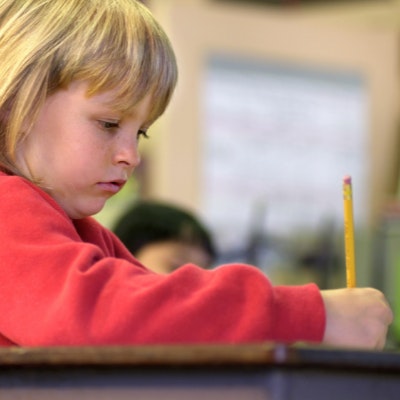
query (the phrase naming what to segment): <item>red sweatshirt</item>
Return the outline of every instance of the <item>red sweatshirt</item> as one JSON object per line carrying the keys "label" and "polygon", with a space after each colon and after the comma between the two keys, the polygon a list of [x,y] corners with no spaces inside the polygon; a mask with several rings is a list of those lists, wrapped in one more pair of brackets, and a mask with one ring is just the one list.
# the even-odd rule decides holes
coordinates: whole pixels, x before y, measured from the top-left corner
{"label": "red sweatshirt", "polygon": [[269,280],[256,268],[246,265],[225,265],[212,270],[205,270],[190,264],[181,267],[169,275],[158,275],[146,269],[134,258],[113,233],[103,227],[90,217],[72,221],[50,196],[23,178],[0,174],[0,345],[42,346],[51,345],[99,345],[191,343],[237,343],[269,341],[291,342],[300,341],[318,342],[322,340],[325,324],[325,312],[318,288],[313,284],[295,287],[272,286]]}

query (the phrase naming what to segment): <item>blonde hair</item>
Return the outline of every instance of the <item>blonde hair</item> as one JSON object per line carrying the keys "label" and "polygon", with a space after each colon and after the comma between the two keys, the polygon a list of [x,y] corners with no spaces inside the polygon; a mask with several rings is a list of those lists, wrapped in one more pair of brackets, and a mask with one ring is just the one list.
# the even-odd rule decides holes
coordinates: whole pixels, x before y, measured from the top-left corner
{"label": "blonde hair", "polygon": [[74,80],[85,80],[89,83],[88,96],[108,90],[114,90],[116,94],[114,106],[123,112],[128,110],[151,92],[153,102],[148,122],[152,122],[162,114],[168,104],[176,83],[177,75],[175,56],[165,33],[146,7],[135,0],[0,0],[0,168],[12,173],[22,175],[15,164],[17,148],[34,122],[41,107],[48,96],[61,88],[65,88]]}

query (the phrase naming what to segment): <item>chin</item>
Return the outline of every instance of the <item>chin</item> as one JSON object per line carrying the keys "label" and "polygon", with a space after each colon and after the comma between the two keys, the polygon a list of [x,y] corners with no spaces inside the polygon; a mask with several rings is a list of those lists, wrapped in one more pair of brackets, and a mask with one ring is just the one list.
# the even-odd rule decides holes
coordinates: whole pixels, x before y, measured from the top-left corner
{"label": "chin", "polygon": [[92,216],[100,212],[104,207],[104,202],[101,206],[97,205],[96,206],[79,209],[75,209],[71,212],[67,212],[67,213],[71,219],[81,219],[83,218]]}

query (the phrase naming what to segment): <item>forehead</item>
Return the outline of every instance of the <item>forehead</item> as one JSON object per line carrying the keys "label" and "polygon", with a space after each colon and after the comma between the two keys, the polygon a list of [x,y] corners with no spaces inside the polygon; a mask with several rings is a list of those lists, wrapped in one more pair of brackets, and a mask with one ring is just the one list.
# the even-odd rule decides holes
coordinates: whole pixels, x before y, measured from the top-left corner
{"label": "forehead", "polygon": [[89,84],[85,81],[75,81],[70,84],[66,90],[66,92],[72,101],[83,101],[91,107],[98,111],[111,112],[118,114],[118,115],[142,120],[147,123],[151,112],[152,104],[152,95],[149,94],[135,104],[130,105],[126,105],[126,107],[121,107],[117,90],[112,89],[99,92],[99,93],[90,94]]}

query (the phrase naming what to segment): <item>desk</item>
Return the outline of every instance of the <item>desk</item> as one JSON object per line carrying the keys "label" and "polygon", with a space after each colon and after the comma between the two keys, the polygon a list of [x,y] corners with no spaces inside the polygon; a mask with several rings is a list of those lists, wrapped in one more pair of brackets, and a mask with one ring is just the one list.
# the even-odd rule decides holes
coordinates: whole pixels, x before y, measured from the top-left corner
{"label": "desk", "polygon": [[133,400],[214,400],[218,399],[241,400],[346,400],[371,399],[388,400],[400,398],[400,353],[384,352],[349,351],[323,348],[295,347],[280,345],[263,344],[259,345],[186,346],[96,347],[0,348],[0,399],[37,400],[92,399]]}

